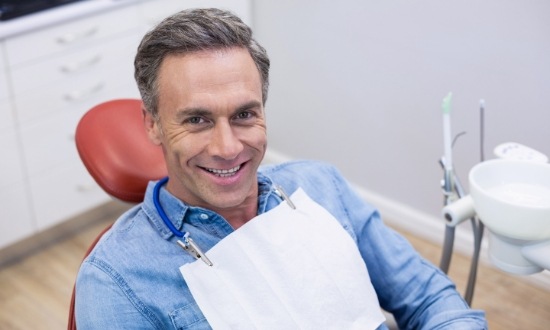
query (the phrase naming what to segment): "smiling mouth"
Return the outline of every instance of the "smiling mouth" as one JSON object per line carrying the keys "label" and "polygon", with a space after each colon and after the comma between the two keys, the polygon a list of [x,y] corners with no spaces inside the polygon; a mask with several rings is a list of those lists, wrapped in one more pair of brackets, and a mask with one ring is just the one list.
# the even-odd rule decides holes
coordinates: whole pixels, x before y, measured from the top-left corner
{"label": "smiling mouth", "polygon": [[236,167],[228,169],[218,169],[206,168],[204,169],[211,173],[219,177],[229,177],[234,175],[238,172],[241,167],[241,165],[236,166]]}

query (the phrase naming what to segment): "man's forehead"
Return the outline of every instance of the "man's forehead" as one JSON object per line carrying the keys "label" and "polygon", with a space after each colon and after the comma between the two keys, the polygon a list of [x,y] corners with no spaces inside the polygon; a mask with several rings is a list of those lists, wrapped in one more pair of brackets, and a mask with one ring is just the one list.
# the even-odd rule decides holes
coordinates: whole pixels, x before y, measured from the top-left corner
{"label": "man's forehead", "polygon": [[251,103],[256,107],[263,108],[262,89],[260,73],[247,50],[240,48],[204,51],[185,54],[176,54],[165,58],[161,69],[158,83],[159,93],[159,105],[168,107],[172,111],[183,112],[181,116],[186,116],[191,110],[195,113],[208,111],[217,112],[223,107],[225,112],[232,112],[243,107],[251,108]]}
{"label": "man's forehead", "polygon": [[227,49],[220,49],[206,50],[182,54],[178,53],[165,56],[161,63],[157,81],[158,86],[161,88],[163,83],[169,83],[171,79],[183,80],[194,80],[187,82],[196,84],[202,82],[211,83],[218,79],[229,78],[232,74],[235,79],[245,75],[249,79],[257,80],[261,85],[261,75],[252,57],[246,48],[229,48]]}

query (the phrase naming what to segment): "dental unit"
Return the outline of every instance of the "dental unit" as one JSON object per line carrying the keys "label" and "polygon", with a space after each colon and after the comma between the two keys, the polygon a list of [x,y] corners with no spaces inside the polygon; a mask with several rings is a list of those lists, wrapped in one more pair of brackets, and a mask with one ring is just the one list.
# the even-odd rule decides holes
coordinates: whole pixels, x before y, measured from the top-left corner
{"label": "dental unit", "polygon": [[452,149],[454,142],[451,138],[450,116],[451,110],[451,93],[443,99],[444,156],[439,160],[445,174],[442,183],[444,198],[444,205],[442,212],[446,225],[440,268],[447,273],[450,264],[456,226],[467,220],[471,221],[474,238],[474,249],[470,269],[470,273],[464,298],[470,305],[473,295],[484,227],[487,228],[489,240],[489,257],[492,263],[502,270],[513,274],[528,275],[550,269],[550,167],[547,156],[529,147],[513,142],[500,144],[494,150],[497,159],[485,160],[483,152],[484,116],[485,102],[480,100],[480,162],[469,171],[468,180],[470,192],[466,194],[453,169],[452,156]]}

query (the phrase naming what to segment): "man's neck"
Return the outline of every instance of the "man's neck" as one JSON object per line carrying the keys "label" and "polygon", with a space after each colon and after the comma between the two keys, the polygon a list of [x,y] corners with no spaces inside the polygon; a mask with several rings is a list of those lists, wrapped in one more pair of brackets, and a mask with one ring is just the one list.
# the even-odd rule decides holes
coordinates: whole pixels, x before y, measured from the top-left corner
{"label": "man's neck", "polygon": [[226,220],[235,230],[239,228],[257,215],[257,210],[258,206],[257,204],[257,200],[256,200],[237,208],[230,209],[217,212],[226,219]]}

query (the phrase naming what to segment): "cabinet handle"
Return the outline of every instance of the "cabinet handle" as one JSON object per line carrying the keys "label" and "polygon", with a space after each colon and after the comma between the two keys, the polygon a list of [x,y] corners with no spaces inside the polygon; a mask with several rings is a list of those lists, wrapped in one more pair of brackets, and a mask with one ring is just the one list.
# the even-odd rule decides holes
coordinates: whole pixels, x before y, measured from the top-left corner
{"label": "cabinet handle", "polygon": [[58,43],[64,45],[70,44],[82,39],[89,38],[96,34],[99,30],[98,27],[91,27],[93,28],[83,31],[79,32],[71,33],[58,37],[57,40]]}
{"label": "cabinet handle", "polygon": [[103,82],[99,82],[99,83],[87,89],[79,90],[75,91],[65,94],[65,99],[68,101],[77,101],[85,98],[99,91],[104,87],[104,83]]}
{"label": "cabinet handle", "polygon": [[88,68],[100,62],[101,60],[101,56],[99,55],[95,55],[95,56],[86,60],[81,61],[77,62],[68,63],[61,66],[60,70],[65,73],[74,73],[81,70]]}

